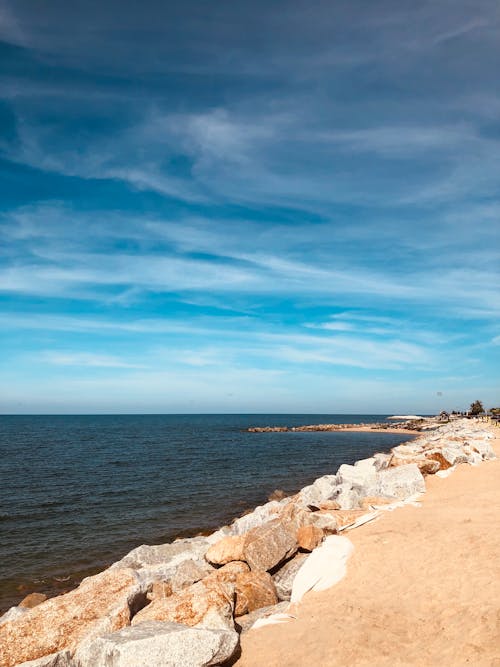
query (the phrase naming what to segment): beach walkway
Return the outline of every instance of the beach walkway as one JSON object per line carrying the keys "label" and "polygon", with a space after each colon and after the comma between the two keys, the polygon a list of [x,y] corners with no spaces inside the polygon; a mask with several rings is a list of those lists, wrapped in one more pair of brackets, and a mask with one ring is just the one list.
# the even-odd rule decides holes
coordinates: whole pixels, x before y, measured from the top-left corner
{"label": "beach walkway", "polygon": [[[475,467],[461,465],[446,480],[431,475],[426,478],[427,490],[420,507],[409,506],[386,513],[378,520],[347,533],[356,548],[348,564],[347,575],[340,583],[324,592],[307,594],[298,607],[297,620],[252,630],[241,637],[242,654],[236,665],[242,667],[304,667],[311,664],[320,667],[500,667],[500,458]],[[496,437],[492,445],[500,457],[500,429],[491,427]]]}

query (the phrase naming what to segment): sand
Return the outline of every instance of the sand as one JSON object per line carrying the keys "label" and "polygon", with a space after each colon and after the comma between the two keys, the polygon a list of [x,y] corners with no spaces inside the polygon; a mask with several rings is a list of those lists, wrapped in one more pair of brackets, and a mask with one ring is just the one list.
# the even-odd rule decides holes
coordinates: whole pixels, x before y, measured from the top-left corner
{"label": "sand", "polygon": [[[427,477],[427,490],[420,508],[408,506],[383,515],[379,520],[346,533],[356,548],[348,564],[346,578],[326,592],[307,594],[298,607],[297,619],[286,624],[269,626],[243,634],[241,658],[235,663],[239,667],[305,667],[311,665],[323,667],[396,667],[400,666],[439,667],[500,667],[500,459],[474,467],[462,465],[448,478]],[[491,428],[497,437],[493,446],[500,457],[500,428]]]}

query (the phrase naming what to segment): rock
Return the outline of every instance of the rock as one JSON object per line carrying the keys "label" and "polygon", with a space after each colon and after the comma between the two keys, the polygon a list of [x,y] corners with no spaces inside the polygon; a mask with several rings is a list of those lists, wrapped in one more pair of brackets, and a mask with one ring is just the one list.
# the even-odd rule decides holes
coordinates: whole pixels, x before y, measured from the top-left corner
{"label": "rock", "polygon": [[361,465],[357,466],[344,464],[339,467],[337,474],[337,477],[338,484],[349,484],[353,490],[362,490],[364,495],[370,494],[376,486],[377,476],[377,472],[374,465]]}
{"label": "rock", "polygon": [[310,554],[298,554],[282,566],[273,576],[273,580],[276,588],[278,599],[281,601],[289,601],[291,594],[294,579],[298,571]]}
{"label": "rock", "polygon": [[72,659],[69,651],[64,651],[53,654],[31,661],[22,663],[19,667],[77,667],[76,663]]}
{"label": "rock", "polygon": [[288,608],[288,602],[284,601],[272,606],[264,607],[244,615],[240,616],[235,619],[235,624],[242,634],[243,633],[247,632],[254,624],[257,620],[268,617],[277,613],[284,613]]}
{"label": "rock", "polygon": [[446,470],[452,466],[444,457],[441,451],[437,450],[433,451],[432,450],[425,455],[430,460],[437,462],[439,466],[439,470]]}
{"label": "rock", "polygon": [[157,621],[181,623],[190,627],[197,626],[215,629],[233,629],[234,584],[218,580],[212,577],[207,578],[185,589],[166,598],[155,598],[151,603],[136,614],[132,620],[132,626],[147,621]]}
{"label": "rock", "polygon": [[10,621],[14,621],[18,619],[28,612],[29,610],[28,608],[24,608],[19,606],[13,606],[6,611],[0,618],[0,626]]}
{"label": "rock", "polygon": [[391,466],[395,467],[403,465],[407,465],[413,463],[417,465],[422,474],[434,474],[440,469],[440,465],[438,461],[429,458],[423,455],[414,455],[412,456],[406,456],[402,457],[398,456],[394,456],[391,461]]}
{"label": "rock", "polygon": [[47,595],[42,593],[34,592],[25,597],[19,604],[19,607],[31,609],[38,605],[47,600]]}
{"label": "rock", "polygon": [[233,655],[238,644],[238,634],[233,630],[226,630],[188,627],[175,623],[166,623],[149,621],[100,637],[78,654],[80,667],[208,667],[212,665],[219,665],[229,659]]}
{"label": "rock", "polygon": [[238,575],[244,573],[249,572],[250,569],[247,563],[240,561],[233,561],[225,565],[217,570],[208,577],[211,579],[215,579],[219,581],[226,582],[235,582]]}
{"label": "rock", "polygon": [[414,494],[425,492],[425,481],[417,465],[415,464],[409,464],[382,470],[378,475],[376,493],[366,495],[394,496],[400,499],[404,499]]}
{"label": "rock", "polygon": [[172,586],[170,581],[154,581],[151,587],[147,594],[147,598],[150,600],[157,598],[165,598],[170,596],[173,592]]}
{"label": "rock", "polygon": [[242,535],[253,529],[261,526],[277,515],[285,504],[287,503],[288,499],[284,499],[283,501],[271,501],[262,506],[258,506],[255,510],[250,513],[235,520],[230,526],[231,534],[236,535]]}
{"label": "rock", "polygon": [[175,574],[177,567],[184,561],[193,560],[202,566],[206,564],[204,556],[211,543],[205,538],[197,537],[195,538],[177,540],[169,544],[157,545],[142,545],[136,548],[119,561],[113,564],[110,568],[115,569],[126,567],[136,570],[141,584],[147,587],[155,581],[170,580]]}
{"label": "rock", "polygon": [[206,560],[213,564],[222,565],[234,561],[240,561],[244,559],[244,553],[243,553],[246,536],[244,535],[237,535],[233,536],[224,537],[224,538],[210,547],[205,555]]}
{"label": "rock", "polygon": [[332,510],[341,509],[341,507],[338,501],[334,500],[329,500],[327,501],[323,501],[319,506],[319,510]]}
{"label": "rock", "polygon": [[299,547],[310,552],[320,544],[324,536],[324,531],[320,526],[308,525],[300,527],[297,533],[297,542]]}
{"label": "rock", "polygon": [[[357,490],[353,489],[350,481],[337,486],[335,491],[334,498],[335,502],[338,504],[340,509],[353,509],[359,507],[360,498],[361,498],[359,486]],[[369,491],[365,489],[361,495],[366,495]]]}
{"label": "rock", "polygon": [[250,572],[239,574],[236,578],[235,588],[236,598],[234,614],[239,616],[263,607],[274,605],[278,602],[277,592],[271,575],[266,572],[250,571]]}
{"label": "rock", "polygon": [[321,510],[312,514],[313,525],[317,527],[322,529],[324,534],[331,534],[337,532],[337,522],[335,516],[336,510]]}
{"label": "rock", "polygon": [[276,519],[266,523],[260,527],[252,529],[247,535],[244,546],[244,559],[248,564],[252,570],[257,570],[268,571],[297,551],[297,544],[293,528],[291,528],[288,522]]}
{"label": "rock", "polygon": [[390,466],[391,454],[381,453],[377,453],[372,456],[375,462],[375,467],[378,472],[385,469]]}
{"label": "rock", "polygon": [[377,471],[376,460],[374,457],[369,457],[371,458],[364,459],[357,461],[354,463],[354,467],[357,467],[365,469],[369,471]]}
{"label": "rock", "polygon": [[325,539],[322,545],[312,552],[297,573],[293,585],[291,599],[292,603],[299,602],[308,590],[320,591],[335,585],[345,574],[347,561],[353,550],[353,545],[346,537],[330,536]]}
{"label": "rock", "polygon": [[337,477],[334,475],[327,475],[317,479],[313,484],[305,487],[297,494],[296,503],[299,507],[305,509],[309,507],[319,507],[320,503],[325,501],[331,499],[335,491],[337,484]]}
{"label": "rock", "polygon": [[199,581],[215,569],[206,563],[189,559],[182,562],[177,568],[170,582],[172,590],[175,593]]}
{"label": "rock", "polygon": [[52,598],[29,610],[16,620],[6,622],[0,628],[0,667],[9,667],[25,661],[33,660],[65,650],[74,651],[80,642],[106,632],[117,630],[129,623],[131,615],[131,610],[145,601],[145,596],[134,571],[129,569],[112,570],[108,569],[100,574],[84,579],[77,589],[63,595]]}

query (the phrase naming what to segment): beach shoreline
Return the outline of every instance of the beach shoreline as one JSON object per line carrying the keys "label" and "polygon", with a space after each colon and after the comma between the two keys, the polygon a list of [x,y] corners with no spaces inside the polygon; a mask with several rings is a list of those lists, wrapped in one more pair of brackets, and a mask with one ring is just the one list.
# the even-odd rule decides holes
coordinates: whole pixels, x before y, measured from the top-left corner
{"label": "beach shoreline", "polygon": [[[463,419],[459,424],[431,430],[390,450],[339,468],[336,474],[323,476],[293,496],[268,502],[209,535],[152,546],[141,545],[99,574],[84,580],[77,589],[31,608],[13,607],[0,630],[0,644],[5,640],[5,653],[0,649],[0,667],[8,667],[52,653],[67,667],[96,667],[93,650],[107,650],[93,629],[96,615],[108,632],[123,630],[133,643],[135,627],[140,635],[150,619],[160,624],[151,629],[150,642],[165,641],[165,658],[181,638],[174,634],[189,631],[194,642],[217,641],[221,663],[228,659],[241,667],[274,666],[302,667],[311,662],[327,667],[378,665],[424,667],[437,662],[444,646],[435,628],[437,616],[442,632],[452,633],[451,664],[493,665],[491,652],[493,619],[499,610],[486,605],[494,588],[488,584],[500,545],[500,531],[493,528],[492,541],[482,539],[485,527],[499,524],[495,511],[497,461],[487,461],[494,455],[488,440],[494,433],[497,452],[499,444],[497,429]],[[340,544],[347,559],[352,548],[344,545],[355,545],[348,567],[335,581],[318,588],[314,582],[297,595],[295,577],[320,579],[335,569]],[[465,635],[471,621],[479,640],[473,643],[466,662],[457,661],[465,654],[456,637]],[[156,636],[166,620],[178,624],[163,641]],[[320,551],[331,554],[319,573],[314,564]],[[280,624],[252,628],[255,619],[271,623],[275,612]],[[290,579],[281,579],[292,560],[299,563]],[[467,559],[468,549],[452,550],[468,540],[475,556]],[[208,633],[206,640],[194,629],[204,623]],[[116,595],[122,595],[122,607],[116,607]],[[485,590],[477,605],[477,590]],[[413,505],[423,495],[422,507]],[[461,532],[455,530],[458,514]]]}
{"label": "beach shoreline", "polygon": [[[483,667],[498,667],[500,663],[500,562],[500,521],[498,516],[500,460],[496,459],[477,466],[461,465],[445,480],[429,474],[426,478],[426,491],[419,507],[407,506],[385,514],[379,521],[365,524],[348,534],[355,548],[345,578],[335,586],[323,592],[306,594],[296,611],[297,618],[291,622],[259,628],[244,634],[241,639],[241,656],[234,664],[238,667],[255,667],[265,664],[269,667],[302,667],[306,664],[317,664],[323,667],[372,667],[427,667],[438,664]],[[488,425],[496,455],[500,456],[500,429]]]}

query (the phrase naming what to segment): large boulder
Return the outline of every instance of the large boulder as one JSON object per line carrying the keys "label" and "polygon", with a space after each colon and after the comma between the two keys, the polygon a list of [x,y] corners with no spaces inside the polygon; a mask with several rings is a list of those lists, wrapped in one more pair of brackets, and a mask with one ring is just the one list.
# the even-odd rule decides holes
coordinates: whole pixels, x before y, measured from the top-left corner
{"label": "large boulder", "polygon": [[307,551],[311,551],[317,547],[321,542],[324,536],[324,532],[321,527],[312,525],[301,526],[297,532],[297,542],[299,547]]}
{"label": "large boulder", "polygon": [[194,561],[192,558],[184,561],[177,567],[175,572],[170,581],[172,592],[176,593],[185,588],[201,580],[215,570],[208,563],[201,561]]}
{"label": "large boulder", "polygon": [[274,519],[259,527],[253,529],[247,534],[244,546],[244,559],[249,565],[252,570],[268,571],[287,558],[295,553],[297,549],[296,534],[296,526],[279,519]]}
{"label": "large boulder", "polygon": [[220,664],[233,656],[238,643],[238,634],[233,630],[222,629],[194,628],[171,622],[150,621],[125,628],[120,631],[102,636],[96,639],[77,655],[80,667],[207,667]]}
{"label": "large boulder", "polygon": [[281,510],[289,501],[287,498],[281,501],[271,501],[263,505],[256,508],[251,512],[235,520],[229,527],[232,535],[242,535],[253,529],[261,526],[277,516]]}
{"label": "large boulder", "polygon": [[299,570],[310,554],[299,553],[281,567],[273,576],[273,580],[275,585],[278,598],[281,601],[289,601],[291,596],[293,582]]}
{"label": "large boulder", "polygon": [[338,484],[345,484],[350,485],[353,490],[357,490],[363,495],[373,495],[377,480],[377,471],[373,462],[368,465],[350,465],[344,464],[340,466],[336,476]]}
{"label": "large boulder", "polygon": [[233,561],[239,561],[244,559],[244,553],[243,553],[246,536],[244,535],[226,536],[211,546],[208,550],[205,555],[206,560],[215,565],[223,565]]}
{"label": "large boulder", "polygon": [[277,592],[272,577],[268,572],[251,571],[249,572],[240,574],[236,577],[235,588],[236,597],[234,615],[239,616],[255,610],[259,608],[274,605],[278,602]]}
{"label": "large boulder", "polygon": [[338,485],[335,490],[333,497],[339,508],[345,510],[358,508],[361,497],[369,491],[364,489],[362,492],[360,487],[353,488],[351,482],[346,482]]}
{"label": "large boulder", "polygon": [[374,493],[365,495],[384,496],[393,496],[401,500],[409,497],[417,493],[421,493],[425,492],[425,481],[417,465],[413,463],[410,464],[389,468],[378,473],[376,488]]}
{"label": "large boulder", "polygon": [[95,576],[85,579],[76,590],[49,600],[29,610],[16,620],[9,621],[0,626],[0,667],[11,667],[20,663],[36,659],[66,650],[73,652],[79,643],[100,634],[117,630],[128,624],[134,610],[146,601],[144,593],[134,570],[124,568],[115,570],[109,569]]}
{"label": "large boulder", "polygon": [[154,545],[141,545],[130,552],[123,558],[112,565],[112,569],[129,568],[135,569],[143,586],[151,585],[154,581],[170,580],[175,574],[176,570],[181,563],[187,560],[192,560],[203,566],[207,566],[204,556],[210,544],[206,538],[196,537],[197,538],[181,539],[168,544]]}
{"label": "large boulder", "polygon": [[180,623],[191,627],[198,626],[215,629],[233,629],[234,589],[234,584],[230,582],[220,581],[211,576],[177,593],[165,598],[155,598],[151,603],[136,614],[132,620],[132,626],[147,621],[156,621]]}

